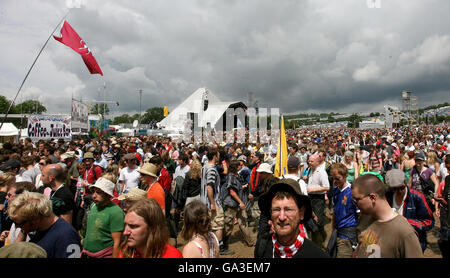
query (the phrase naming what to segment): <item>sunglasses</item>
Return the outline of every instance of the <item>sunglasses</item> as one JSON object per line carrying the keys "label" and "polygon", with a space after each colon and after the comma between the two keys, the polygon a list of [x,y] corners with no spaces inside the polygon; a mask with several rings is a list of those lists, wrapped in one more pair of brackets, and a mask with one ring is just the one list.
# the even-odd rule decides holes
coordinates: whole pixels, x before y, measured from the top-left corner
{"label": "sunglasses", "polygon": [[39,165],[44,166],[45,166],[45,163],[43,162],[39,162]]}
{"label": "sunglasses", "polygon": [[363,199],[367,197],[369,197],[370,194],[368,194],[360,198],[356,198],[352,197],[352,200],[354,204],[356,204]]}

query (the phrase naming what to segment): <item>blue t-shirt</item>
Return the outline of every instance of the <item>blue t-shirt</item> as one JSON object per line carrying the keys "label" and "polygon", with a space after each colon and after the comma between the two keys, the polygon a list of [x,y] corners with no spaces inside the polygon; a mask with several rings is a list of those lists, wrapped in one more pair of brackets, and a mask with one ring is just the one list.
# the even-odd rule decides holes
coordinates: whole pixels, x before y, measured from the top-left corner
{"label": "blue t-shirt", "polygon": [[[355,205],[352,200],[352,194],[351,187],[347,181],[347,185],[342,192],[337,186],[333,187],[334,216],[335,229],[354,227],[357,225],[358,221],[357,211],[358,209]],[[343,235],[338,235],[338,237],[343,238],[349,238]]]}
{"label": "blue t-shirt", "polygon": [[60,217],[48,230],[42,231],[37,231],[35,235],[30,235],[30,242],[35,243],[44,249],[47,253],[47,258],[80,258],[81,250],[80,239],[78,234],[71,224],[70,224]]}

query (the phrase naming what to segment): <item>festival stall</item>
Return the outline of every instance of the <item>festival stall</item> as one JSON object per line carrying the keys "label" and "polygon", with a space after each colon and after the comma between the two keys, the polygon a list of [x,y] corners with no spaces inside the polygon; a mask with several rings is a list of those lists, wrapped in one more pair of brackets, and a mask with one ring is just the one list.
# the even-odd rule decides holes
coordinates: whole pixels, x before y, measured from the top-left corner
{"label": "festival stall", "polygon": [[14,143],[18,141],[19,129],[17,129],[15,125],[12,123],[4,123],[0,131],[0,143],[4,143],[7,142]]}

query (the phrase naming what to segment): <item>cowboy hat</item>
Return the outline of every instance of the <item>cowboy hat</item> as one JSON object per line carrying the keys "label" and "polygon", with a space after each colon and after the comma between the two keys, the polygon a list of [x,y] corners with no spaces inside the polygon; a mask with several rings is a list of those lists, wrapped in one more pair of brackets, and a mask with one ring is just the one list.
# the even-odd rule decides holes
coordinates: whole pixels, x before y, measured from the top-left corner
{"label": "cowboy hat", "polygon": [[286,191],[290,193],[295,197],[298,208],[305,206],[305,210],[304,217],[301,223],[306,223],[312,216],[312,209],[311,202],[309,196],[303,194],[300,189],[299,183],[297,181],[287,178],[289,179],[282,179],[278,181],[270,187],[268,191],[260,196],[258,203],[260,209],[263,214],[270,219],[271,217],[271,208],[272,200],[276,193],[280,191]]}
{"label": "cowboy hat", "polygon": [[145,175],[149,175],[156,178],[158,177],[157,172],[157,166],[151,163],[144,163],[144,165],[143,165],[138,172]]}
{"label": "cowboy hat", "polygon": [[123,194],[118,197],[118,200],[122,201],[126,199],[132,199],[136,200],[141,199],[146,199],[147,195],[147,192],[143,190],[136,187],[132,188],[131,188],[128,193]]}

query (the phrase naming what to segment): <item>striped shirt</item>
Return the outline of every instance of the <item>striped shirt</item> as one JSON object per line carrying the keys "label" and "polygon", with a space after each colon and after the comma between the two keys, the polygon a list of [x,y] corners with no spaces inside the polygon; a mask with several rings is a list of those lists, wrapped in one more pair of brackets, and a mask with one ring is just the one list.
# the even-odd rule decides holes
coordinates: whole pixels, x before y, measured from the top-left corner
{"label": "striped shirt", "polygon": [[208,185],[212,185],[213,189],[215,202],[217,207],[221,207],[220,196],[220,177],[218,172],[215,166],[207,164],[202,168],[201,190],[200,193],[200,198],[203,203],[207,205],[208,208],[212,207],[211,206],[210,201],[208,197],[207,191],[207,187]]}
{"label": "striped shirt", "polygon": [[370,158],[370,161],[372,169],[382,168],[381,167],[381,165],[379,161],[381,160],[381,156],[377,151],[375,154],[371,154],[369,160]]}

